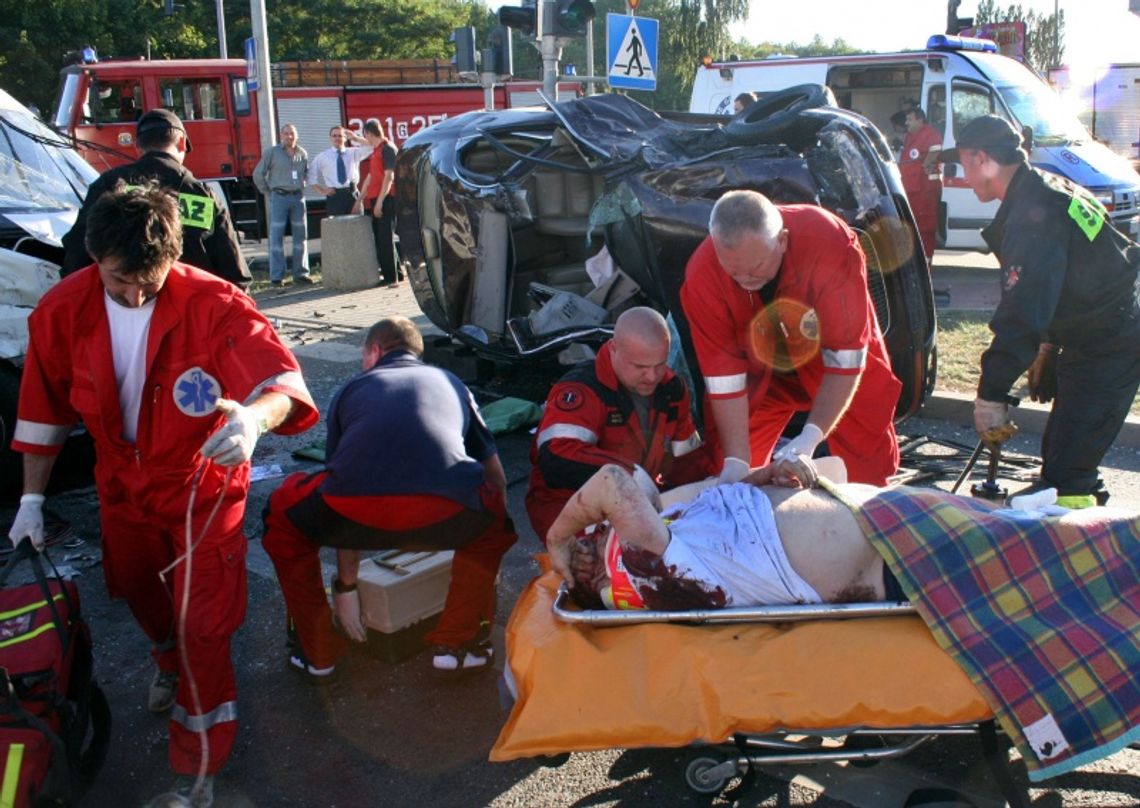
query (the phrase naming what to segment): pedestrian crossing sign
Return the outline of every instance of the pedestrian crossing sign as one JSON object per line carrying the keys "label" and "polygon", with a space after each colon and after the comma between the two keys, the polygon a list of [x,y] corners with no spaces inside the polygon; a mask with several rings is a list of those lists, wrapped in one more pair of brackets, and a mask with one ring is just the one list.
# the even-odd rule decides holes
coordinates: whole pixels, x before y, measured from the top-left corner
{"label": "pedestrian crossing sign", "polygon": [[658,42],[658,20],[611,13],[607,15],[607,77],[610,87],[617,89],[656,90]]}

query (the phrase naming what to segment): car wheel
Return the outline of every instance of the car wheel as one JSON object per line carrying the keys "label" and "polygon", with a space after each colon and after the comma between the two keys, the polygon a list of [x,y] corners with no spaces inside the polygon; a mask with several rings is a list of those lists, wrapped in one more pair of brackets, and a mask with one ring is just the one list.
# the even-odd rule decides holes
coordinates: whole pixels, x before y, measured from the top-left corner
{"label": "car wheel", "polygon": [[779,142],[795,131],[802,111],[834,104],[833,96],[827,87],[817,84],[801,84],[768,96],[748,106],[725,125],[724,130],[729,141],[737,145],[750,145],[768,142]]}

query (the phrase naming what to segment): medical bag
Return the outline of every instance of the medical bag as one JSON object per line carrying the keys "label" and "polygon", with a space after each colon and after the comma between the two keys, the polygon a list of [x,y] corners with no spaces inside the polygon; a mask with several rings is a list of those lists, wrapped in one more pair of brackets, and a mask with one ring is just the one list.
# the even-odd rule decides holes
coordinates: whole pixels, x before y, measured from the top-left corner
{"label": "medical bag", "polygon": [[[78,590],[73,582],[61,580],[47,555],[37,552],[27,538],[16,548],[0,573],[0,781],[0,806],[18,808],[26,806],[67,805],[77,800],[103,763],[110,735],[110,712],[105,696],[94,681],[90,632],[80,615]],[[8,581],[15,569],[29,567],[35,582],[9,586]],[[50,578],[45,575],[45,562],[56,576]]]}

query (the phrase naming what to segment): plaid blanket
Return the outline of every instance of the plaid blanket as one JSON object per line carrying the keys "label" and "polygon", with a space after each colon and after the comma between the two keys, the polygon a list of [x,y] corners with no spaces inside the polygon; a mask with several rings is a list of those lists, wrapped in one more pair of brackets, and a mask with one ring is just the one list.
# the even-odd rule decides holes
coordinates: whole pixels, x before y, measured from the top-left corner
{"label": "plaid blanket", "polygon": [[939,645],[959,663],[983,695],[1026,762],[1031,781],[1054,777],[1140,740],[1140,518],[1109,509],[1097,508],[1071,513],[1062,518],[1037,518],[939,492],[900,488],[883,492],[856,511],[856,518],[928,625]]}

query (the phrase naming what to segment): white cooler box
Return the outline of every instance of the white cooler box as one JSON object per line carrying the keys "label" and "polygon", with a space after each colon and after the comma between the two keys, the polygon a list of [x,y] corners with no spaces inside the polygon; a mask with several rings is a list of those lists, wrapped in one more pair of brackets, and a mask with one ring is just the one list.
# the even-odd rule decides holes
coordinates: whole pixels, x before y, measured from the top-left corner
{"label": "white cooler box", "polygon": [[364,623],[369,630],[369,650],[393,663],[411,657],[423,649],[422,638],[437,622],[435,618],[442,612],[451,578],[452,551],[428,552],[385,550],[365,558],[360,564],[358,584]]}

